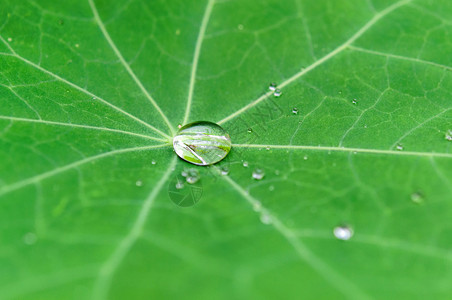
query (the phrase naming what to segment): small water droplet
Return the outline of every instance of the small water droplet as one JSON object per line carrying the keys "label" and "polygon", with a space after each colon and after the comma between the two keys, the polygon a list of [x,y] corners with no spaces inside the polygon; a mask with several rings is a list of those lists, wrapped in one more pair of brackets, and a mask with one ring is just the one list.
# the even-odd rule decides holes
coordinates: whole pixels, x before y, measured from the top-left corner
{"label": "small water droplet", "polygon": [[342,94],[342,91],[337,92],[340,94]]}
{"label": "small water droplet", "polygon": [[252,174],[252,178],[257,179],[255,180],[260,180],[264,178],[265,174],[264,170],[259,168],[258,168],[254,169],[254,170]]}
{"label": "small water droplet", "polygon": [[445,139],[449,141],[452,141],[452,130],[448,130],[445,135]]}
{"label": "small water droplet", "polygon": [[247,131],[248,133],[252,133],[253,132],[252,128],[248,128]]}
{"label": "small water droplet", "polygon": [[297,108],[293,108],[292,111],[293,114],[296,115],[298,114],[298,109]]}
{"label": "small water droplet", "polygon": [[12,38],[10,37],[8,37],[7,40],[8,42],[12,42]]}
{"label": "small water droplet", "polygon": [[37,240],[37,237],[35,233],[29,232],[27,233],[23,236],[23,240],[25,244],[30,245],[35,244]]}
{"label": "small water droplet", "polygon": [[271,219],[270,215],[269,215],[265,213],[263,213],[262,215],[261,213],[260,219],[262,223],[267,225],[272,223],[272,219]]}
{"label": "small water droplet", "polygon": [[268,145],[266,148],[267,152],[268,151],[271,149]]}
{"label": "small water droplet", "polygon": [[356,99],[354,99],[351,101],[353,102],[351,103],[356,105],[358,103]]}
{"label": "small water droplet", "polygon": [[188,172],[185,168],[182,172],[181,170],[181,176],[186,177],[188,176]]}
{"label": "small water droplet", "polygon": [[269,90],[274,91],[276,90],[277,84],[275,83],[270,83],[269,88]]}
{"label": "small water droplet", "polygon": [[243,165],[244,167],[248,167],[248,162],[247,161],[243,161]]}
{"label": "small water droplet", "polygon": [[424,197],[422,193],[420,192],[416,192],[412,194],[411,193],[411,198],[412,202],[416,203],[417,204],[422,204],[424,201]]}
{"label": "small water droplet", "polygon": [[343,240],[349,240],[353,235],[353,230],[348,226],[339,226],[335,227],[333,232],[335,237],[338,239]]}
{"label": "small water droplet", "polygon": [[136,186],[140,187],[144,184],[143,183],[141,180],[137,180],[139,181],[136,181],[135,185],[136,183]]}
{"label": "small water droplet", "polygon": [[274,189],[275,189],[273,185],[270,185],[269,187],[269,191],[274,191]]}
{"label": "small water droplet", "polygon": [[178,124],[177,128],[178,127],[179,130],[182,126],[181,124]]}
{"label": "small water droplet", "polygon": [[187,172],[186,180],[189,184],[193,184],[197,182],[200,178],[200,176],[199,172],[195,169],[191,168],[192,169],[188,169]]}
{"label": "small water droplet", "polygon": [[239,30],[243,30],[244,28],[245,27],[241,24],[239,24],[238,27]]}
{"label": "small water droplet", "polygon": [[275,170],[274,174],[275,172],[275,175],[279,175],[280,173],[280,171],[279,170]]}
{"label": "small water droplet", "polygon": [[308,156],[306,154],[303,158],[304,160],[308,160]]}
{"label": "small water droplet", "polygon": [[275,97],[279,97],[283,94],[282,93],[280,89],[275,89],[273,93],[273,94]]}
{"label": "small water droplet", "polygon": [[181,181],[177,180],[177,182],[175,186],[175,188],[179,190],[184,188],[184,183]]}
{"label": "small water droplet", "polygon": [[181,32],[180,29],[177,29],[175,32],[176,35],[180,35]]}
{"label": "small water droplet", "polygon": [[156,163],[155,159],[154,161],[153,159],[151,162],[152,165],[155,165]]}
{"label": "small water droplet", "polygon": [[229,174],[229,168],[226,166],[222,166],[224,167],[221,167],[220,171],[221,175],[225,176]]}
{"label": "small water droplet", "polygon": [[75,43],[75,47],[78,48],[81,46],[77,43],[76,45]]}
{"label": "small water droplet", "polygon": [[259,212],[262,206],[261,202],[259,201],[257,201],[253,203],[253,210],[257,212],[258,210]]}
{"label": "small water droplet", "polygon": [[227,156],[232,147],[231,140],[228,133],[221,127],[215,123],[204,121],[200,121],[198,122],[190,123],[180,128],[177,134],[173,139],[173,146],[174,150],[179,157],[186,161],[196,165],[211,165],[218,162]]}
{"label": "small water droplet", "polygon": [[402,144],[398,144],[396,147],[397,150],[402,151],[404,148]]}

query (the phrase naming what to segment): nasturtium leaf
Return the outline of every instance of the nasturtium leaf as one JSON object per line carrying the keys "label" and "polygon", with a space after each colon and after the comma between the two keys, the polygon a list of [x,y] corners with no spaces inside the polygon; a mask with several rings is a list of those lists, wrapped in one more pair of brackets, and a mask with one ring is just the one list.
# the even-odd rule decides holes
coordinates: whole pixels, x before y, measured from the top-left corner
{"label": "nasturtium leaf", "polygon": [[[68,0],[2,0],[0,12],[0,299],[431,299],[449,299],[452,294],[452,42],[452,2],[448,0],[154,0]],[[172,148],[172,139],[181,125],[206,120],[221,125],[230,135],[233,149],[223,161],[211,166],[195,166],[177,157]],[[179,180],[188,168],[197,168],[196,186]],[[190,201],[178,194],[179,203],[170,196],[183,185]]]}

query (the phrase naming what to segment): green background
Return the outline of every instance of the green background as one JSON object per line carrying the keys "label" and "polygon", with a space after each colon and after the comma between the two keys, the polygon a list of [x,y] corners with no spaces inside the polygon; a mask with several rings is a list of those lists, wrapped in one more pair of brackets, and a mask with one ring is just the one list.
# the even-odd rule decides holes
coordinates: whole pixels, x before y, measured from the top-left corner
{"label": "green background", "polygon": [[[452,292],[452,142],[446,138],[452,127],[452,3],[448,0],[224,0],[24,1],[2,0],[0,7],[0,299],[347,299],[449,299]],[[228,157],[214,168],[191,166],[176,157],[170,144],[177,125],[198,120],[218,121],[230,134],[234,146]],[[178,207],[170,199],[171,182],[185,167],[194,167],[201,173],[202,197],[194,207]],[[354,235],[348,242],[334,238],[333,229],[341,224],[353,227]],[[281,97],[273,97],[267,86],[275,81],[282,89]],[[260,181],[251,177],[254,168],[263,168],[266,176]],[[220,176],[217,166],[230,168],[228,176]]]}

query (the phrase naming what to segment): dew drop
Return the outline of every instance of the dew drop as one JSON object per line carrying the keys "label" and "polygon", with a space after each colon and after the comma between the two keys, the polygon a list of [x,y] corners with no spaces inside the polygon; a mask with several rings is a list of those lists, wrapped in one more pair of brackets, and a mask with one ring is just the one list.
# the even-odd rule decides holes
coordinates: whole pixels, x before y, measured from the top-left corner
{"label": "dew drop", "polygon": [[266,148],[267,152],[268,151],[271,149],[268,145]]}
{"label": "dew drop", "polygon": [[76,45],[75,43],[75,47],[78,48],[81,46],[77,43]]}
{"label": "dew drop", "polygon": [[293,108],[292,110],[292,114],[297,115],[298,113],[298,109],[297,108]]}
{"label": "dew drop", "polygon": [[452,141],[452,130],[448,130],[445,135],[445,139],[449,141]]}
{"label": "dew drop", "polygon": [[136,183],[136,186],[140,187],[144,184],[143,183],[141,180],[137,180],[139,181],[136,181],[135,185]]}
{"label": "dew drop", "polygon": [[243,163],[242,163],[244,167],[248,167],[248,165],[249,165],[247,161],[243,161]]}
{"label": "dew drop", "polygon": [[225,176],[229,174],[229,168],[227,166],[223,166],[222,168],[221,166],[220,173],[221,175]]}
{"label": "dew drop", "polygon": [[346,226],[338,226],[336,227],[335,227],[333,232],[335,237],[338,239],[343,240],[349,240],[353,235],[353,231],[350,227]]}
{"label": "dew drop", "polygon": [[238,25],[238,30],[243,30],[244,28],[245,27],[241,24]]}
{"label": "dew drop", "polygon": [[272,219],[271,219],[270,215],[263,213],[262,215],[261,213],[260,219],[262,223],[267,225],[272,223]]}
{"label": "dew drop", "polygon": [[191,123],[180,128],[177,134],[173,139],[173,147],[177,155],[184,160],[193,164],[207,166],[215,163],[226,157],[230,151],[232,145],[228,133],[221,127],[215,123],[204,121],[197,122]]}
{"label": "dew drop", "polygon": [[274,191],[275,187],[272,185],[269,186],[269,191]]}
{"label": "dew drop", "polygon": [[183,182],[178,180],[175,186],[176,189],[180,190],[184,188],[184,184]]}
{"label": "dew drop", "polygon": [[356,99],[353,99],[352,102],[352,104],[356,105],[358,103]]}
{"label": "dew drop", "polygon": [[422,204],[424,201],[424,197],[422,193],[420,192],[416,192],[412,194],[411,193],[411,198],[412,202],[418,204]]}
{"label": "dew drop", "polygon": [[280,89],[275,89],[273,93],[273,94],[275,97],[279,97],[283,94],[282,93]]}
{"label": "dew drop", "polygon": [[274,91],[276,90],[277,84],[275,83],[270,83],[269,88],[269,90]]}
{"label": "dew drop", "polygon": [[247,131],[248,133],[252,133],[253,132],[252,128],[248,128]]}
{"label": "dew drop", "polygon": [[178,126],[178,129],[182,128],[182,125],[180,124],[178,124],[177,128]]}
{"label": "dew drop", "polygon": [[27,233],[23,236],[23,240],[25,244],[30,245],[35,244],[37,240],[37,237],[35,233],[29,232]]}
{"label": "dew drop", "polygon": [[193,184],[199,181],[200,177],[200,176],[199,172],[195,169],[191,168],[193,169],[189,169],[185,172],[187,172],[186,179],[187,183],[192,184]]}
{"label": "dew drop", "polygon": [[253,210],[257,212],[258,210],[259,212],[262,206],[261,202],[259,201],[257,201],[253,203]]}
{"label": "dew drop", "polygon": [[265,174],[265,173],[262,169],[258,168],[254,169],[254,170],[252,174],[252,178],[258,180],[260,180],[264,178]]}
{"label": "dew drop", "polygon": [[397,150],[402,151],[404,148],[402,144],[398,144],[396,147]]}
{"label": "dew drop", "polygon": [[7,40],[8,42],[12,42],[12,38],[10,37],[8,37]]}
{"label": "dew drop", "polygon": [[151,162],[152,165],[155,165],[156,163],[155,159],[154,161],[153,159]]}
{"label": "dew drop", "polygon": [[306,154],[303,158],[304,160],[308,160],[308,156]]}

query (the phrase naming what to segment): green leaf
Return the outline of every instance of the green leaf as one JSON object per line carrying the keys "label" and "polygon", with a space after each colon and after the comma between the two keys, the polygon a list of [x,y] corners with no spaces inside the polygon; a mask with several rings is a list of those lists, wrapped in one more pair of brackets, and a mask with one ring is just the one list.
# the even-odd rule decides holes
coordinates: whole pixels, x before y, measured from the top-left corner
{"label": "green leaf", "polygon": [[[0,299],[277,299],[449,299],[452,292],[452,141],[452,42],[452,3],[447,0],[348,0],[238,0],[22,1],[4,0],[0,8]],[[170,143],[179,125],[201,120],[217,122],[229,132],[234,146],[227,158],[213,167],[194,166],[177,158]],[[182,188],[196,205],[185,207],[173,204],[183,169],[195,168],[200,175],[199,183]],[[339,226],[349,226],[354,235],[348,240],[337,239],[332,231]],[[267,88],[274,81],[282,93],[278,98]],[[265,172],[260,181],[251,176],[257,167]]]}

